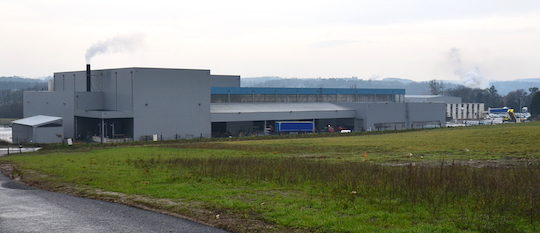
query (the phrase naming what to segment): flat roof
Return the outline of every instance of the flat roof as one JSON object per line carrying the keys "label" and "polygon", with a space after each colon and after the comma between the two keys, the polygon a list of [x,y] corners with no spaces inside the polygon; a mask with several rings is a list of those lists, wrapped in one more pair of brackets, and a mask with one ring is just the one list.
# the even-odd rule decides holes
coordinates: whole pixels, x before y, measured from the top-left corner
{"label": "flat roof", "polygon": [[[172,70],[193,71],[203,71],[211,73],[209,69],[200,69],[180,68],[170,68],[150,67],[131,67],[111,68],[102,68],[96,69],[95,70],[93,66],[91,68],[91,72],[99,72],[119,70],[127,70],[132,69],[130,70],[141,69],[162,70]],[[66,71],[54,72],[54,74],[70,73],[85,72],[86,72],[86,67],[84,67],[84,69],[72,71]]]}
{"label": "flat roof", "polygon": [[29,117],[13,121],[12,123],[14,124],[25,125],[34,127],[38,127],[44,125],[45,125],[59,121],[63,119],[60,117],[49,116],[43,115],[37,115],[35,116]]}
{"label": "flat roof", "polygon": [[217,103],[210,106],[211,114],[211,122],[224,122],[247,121],[278,120],[320,119],[341,118],[354,118],[356,115],[356,110],[331,103]]}
{"label": "flat roof", "polygon": [[354,109],[349,108],[338,105],[331,103],[218,103],[214,104],[211,104],[210,109],[211,114],[218,113],[257,113],[280,112],[285,112],[289,113],[294,112],[320,112],[355,111]]}
{"label": "flat roof", "polygon": [[211,94],[292,94],[357,94],[394,94],[405,95],[405,89],[365,89],[343,88],[279,88],[257,87],[211,87]]}
{"label": "flat roof", "polygon": [[461,97],[448,96],[440,95],[405,95],[405,101],[408,102],[415,103],[413,102],[420,103],[431,102],[435,103],[435,102],[451,104],[457,103],[461,103],[462,99]]}
{"label": "flat roof", "polygon": [[437,95],[405,95],[405,98],[434,98],[441,97],[445,97],[447,96]]}

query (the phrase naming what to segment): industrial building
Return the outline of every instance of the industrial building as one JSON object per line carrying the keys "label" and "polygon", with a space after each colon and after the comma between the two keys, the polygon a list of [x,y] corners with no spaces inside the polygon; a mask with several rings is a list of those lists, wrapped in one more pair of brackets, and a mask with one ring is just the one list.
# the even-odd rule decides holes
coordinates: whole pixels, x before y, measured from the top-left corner
{"label": "industrial building", "polygon": [[447,122],[459,122],[465,120],[479,120],[484,119],[487,113],[485,110],[485,103],[462,103],[462,99],[459,97],[448,96],[438,95],[405,95],[405,101],[411,103],[442,103],[446,104],[446,112]]}
{"label": "industrial building", "polygon": [[[40,115],[62,118],[62,138],[73,138],[77,140],[106,142],[146,140],[157,137],[163,140],[185,138],[277,134],[275,127],[278,123],[291,121],[302,122],[313,122],[313,132],[325,132],[331,129],[344,129],[354,131],[396,130],[412,128],[435,127],[445,126],[445,103],[409,103],[405,101],[405,89],[289,88],[256,88],[240,87],[240,76],[222,75],[212,75],[209,70],[186,69],[144,68],[128,68],[93,70],[88,65],[86,71],[60,72],[55,74],[48,91],[32,91],[24,93],[24,118]],[[21,129],[13,128],[14,138],[23,133]]]}

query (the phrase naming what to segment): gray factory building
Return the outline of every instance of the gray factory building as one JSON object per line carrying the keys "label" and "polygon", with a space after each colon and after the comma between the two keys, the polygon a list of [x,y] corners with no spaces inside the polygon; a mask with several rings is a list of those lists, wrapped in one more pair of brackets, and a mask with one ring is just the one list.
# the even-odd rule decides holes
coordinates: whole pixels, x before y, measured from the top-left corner
{"label": "gray factory building", "polygon": [[[442,126],[445,122],[445,105],[441,103],[405,103],[405,89],[355,89],[333,88],[254,88],[240,87],[240,76],[214,75],[208,70],[148,68],[129,68],[94,70],[90,71],[89,66],[86,71],[63,72],[55,73],[53,82],[49,91],[32,91],[24,93],[24,117],[43,115],[62,118],[63,137],[79,140],[108,141],[145,140],[157,135],[163,140],[183,138],[272,134],[271,128],[278,121],[310,121],[314,123],[314,131],[319,132],[327,130],[328,126],[337,127],[354,131],[390,130]],[[14,128],[14,137],[21,132]]]}
{"label": "gray factory building", "polygon": [[405,95],[405,101],[409,103],[442,103],[446,104],[446,112],[447,122],[459,122],[465,120],[478,120],[483,119],[487,113],[484,103],[462,103],[461,97],[446,96],[438,95]]}

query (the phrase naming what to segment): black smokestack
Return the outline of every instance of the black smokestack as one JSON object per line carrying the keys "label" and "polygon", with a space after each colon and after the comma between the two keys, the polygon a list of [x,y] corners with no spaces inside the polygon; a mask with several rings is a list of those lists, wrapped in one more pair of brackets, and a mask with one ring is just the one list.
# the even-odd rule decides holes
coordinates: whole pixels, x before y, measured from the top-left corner
{"label": "black smokestack", "polygon": [[90,64],[87,64],[86,67],[86,86],[87,92],[91,92],[91,68]]}

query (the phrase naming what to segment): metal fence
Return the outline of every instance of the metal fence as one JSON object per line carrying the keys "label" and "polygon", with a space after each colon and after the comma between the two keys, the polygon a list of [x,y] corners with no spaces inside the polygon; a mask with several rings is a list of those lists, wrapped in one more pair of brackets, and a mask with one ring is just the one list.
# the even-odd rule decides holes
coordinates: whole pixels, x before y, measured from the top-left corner
{"label": "metal fence", "polygon": [[13,145],[11,146],[0,146],[0,156],[15,154],[19,154],[29,152],[34,152],[39,150],[40,149],[42,148],[38,147],[28,147],[30,148],[20,146],[14,147]]}

